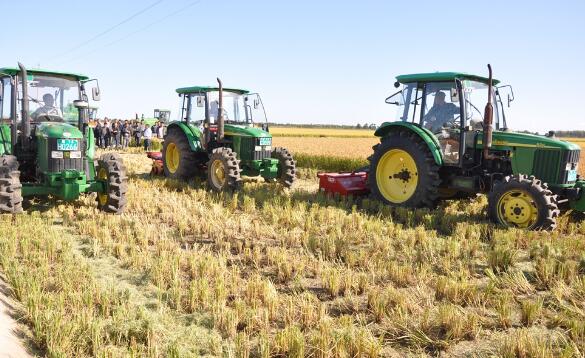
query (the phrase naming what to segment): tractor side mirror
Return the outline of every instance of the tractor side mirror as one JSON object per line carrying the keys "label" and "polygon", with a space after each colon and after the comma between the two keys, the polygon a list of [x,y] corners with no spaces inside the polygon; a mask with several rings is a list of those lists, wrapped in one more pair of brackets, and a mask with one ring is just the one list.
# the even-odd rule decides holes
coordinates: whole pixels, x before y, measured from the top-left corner
{"label": "tractor side mirror", "polygon": [[197,96],[197,102],[196,100],[197,107],[204,107],[204,97],[202,96]]}
{"label": "tractor side mirror", "polygon": [[459,101],[459,96],[457,88],[451,88],[450,91],[451,102],[454,103],[458,103]]}
{"label": "tractor side mirror", "polygon": [[87,109],[89,108],[89,104],[87,101],[81,100],[75,100],[74,102],[73,100],[74,107],[78,109]]}
{"label": "tractor side mirror", "polygon": [[92,90],[92,99],[95,101],[100,101],[101,97],[100,91],[99,87],[93,87]]}

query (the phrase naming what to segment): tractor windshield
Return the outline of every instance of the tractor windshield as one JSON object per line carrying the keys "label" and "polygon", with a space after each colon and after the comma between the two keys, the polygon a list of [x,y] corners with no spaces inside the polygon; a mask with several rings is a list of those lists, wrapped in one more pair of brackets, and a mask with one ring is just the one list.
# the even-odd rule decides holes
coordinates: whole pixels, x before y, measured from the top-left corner
{"label": "tractor windshield", "polygon": [[73,101],[80,99],[79,85],[77,81],[68,78],[44,75],[28,75],[29,114],[32,121],[57,120],[63,120],[69,122],[76,122],[78,118],[78,111],[74,106]]}
{"label": "tractor windshield", "polygon": [[[225,123],[244,124],[262,123],[266,121],[265,112],[260,98],[258,94],[243,94],[227,91],[223,91],[223,112]],[[210,122],[213,123],[217,120],[219,104],[219,92],[216,91],[208,93]]]}
{"label": "tractor windshield", "polygon": [[[483,110],[488,99],[488,85],[482,82],[465,80],[463,82],[465,106],[468,123],[473,127],[479,129],[484,128],[482,127],[483,117]],[[494,111],[493,123],[499,124],[499,109],[496,105],[496,100],[492,92],[492,99]]]}

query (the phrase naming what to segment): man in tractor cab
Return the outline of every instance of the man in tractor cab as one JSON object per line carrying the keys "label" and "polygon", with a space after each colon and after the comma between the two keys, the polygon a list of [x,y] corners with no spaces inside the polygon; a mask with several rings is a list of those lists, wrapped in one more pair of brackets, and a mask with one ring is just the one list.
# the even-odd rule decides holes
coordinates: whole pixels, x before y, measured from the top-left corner
{"label": "man in tractor cab", "polygon": [[460,113],[459,107],[452,103],[447,103],[445,100],[446,94],[440,90],[436,91],[433,105],[426,115],[424,115],[423,119],[425,127],[429,129],[434,133],[440,133],[445,124],[454,120],[454,116]]}
{"label": "man in tractor cab", "polygon": [[42,115],[61,117],[62,119],[62,113],[58,108],[54,106],[54,99],[52,95],[47,93],[47,94],[43,95],[43,101],[44,105],[35,110],[31,116],[33,120],[37,120],[38,117]]}

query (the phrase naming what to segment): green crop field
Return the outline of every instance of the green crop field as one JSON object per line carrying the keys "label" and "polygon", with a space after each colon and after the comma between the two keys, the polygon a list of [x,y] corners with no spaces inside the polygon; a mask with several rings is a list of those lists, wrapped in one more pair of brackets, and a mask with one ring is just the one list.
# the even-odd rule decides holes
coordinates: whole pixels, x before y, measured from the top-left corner
{"label": "green crop field", "polygon": [[288,192],[273,184],[250,182],[237,194],[213,194],[198,182],[183,183],[149,176],[150,162],[142,152],[122,154],[130,175],[127,211],[119,217],[98,212],[92,196],[70,204],[35,199],[25,214],[0,216],[0,266],[21,305],[21,322],[30,326],[37,346],[50,357],[114,356],[345,357],[365,357],[419,355],[533,357],[577,357],[585,354],[585,223],[569,215],[562,218],[555,232],[531,232],[497,229],[486,220],[486,197],[445,203],[435,210],[390,209],[367,199],[360,203],[323,197],[317,192],[316,167],[332,169],[360,164],[364,157],[320,156],[296,149],[302,169],[297,187]]}

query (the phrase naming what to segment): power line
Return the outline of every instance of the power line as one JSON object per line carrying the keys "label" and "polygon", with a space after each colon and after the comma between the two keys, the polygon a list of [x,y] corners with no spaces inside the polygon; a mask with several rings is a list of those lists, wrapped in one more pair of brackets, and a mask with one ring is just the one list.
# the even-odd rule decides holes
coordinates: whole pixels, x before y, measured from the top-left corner
{"label": "power line", "polygon": [[110,27],[89,39],[75,46],[64,52],[53,57],[54,58],[60,57],[67,54],[72,52],[84,46],[109,33],[115,29],[128,22],[147,11],[164,1],[165,0],[158,0],[146,7],[133,14],[120,22]]}
{"label": "power line", "polygon": [[122,41],[126,40],[126,39],[151,27],[166,20],[167,19],[180,13],[195,5],[199,4],[203,0],[196,0],[177,10],[164,16],[164,17],[158,19],[137,30],[126,35],[118,39],[99,47],[91,51],[80,56],[75,57],[69,60],[61,62],[60,64],[70,63],[84,58],[95,53]]}

